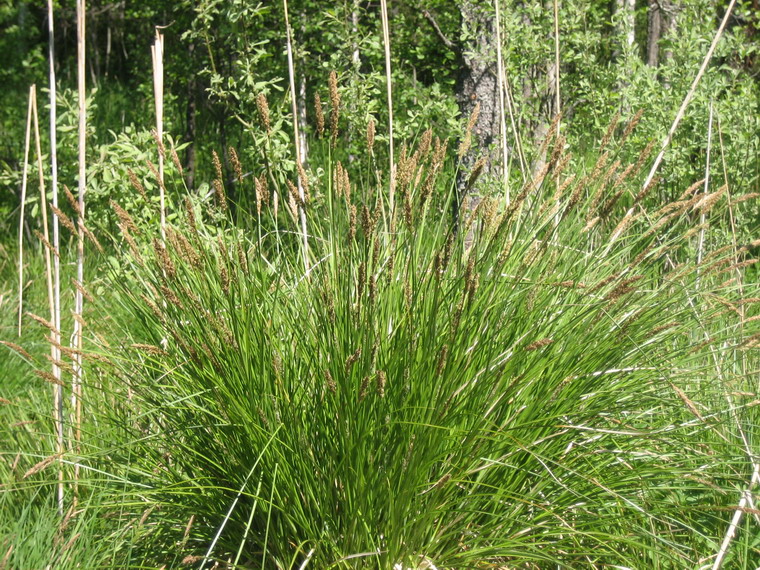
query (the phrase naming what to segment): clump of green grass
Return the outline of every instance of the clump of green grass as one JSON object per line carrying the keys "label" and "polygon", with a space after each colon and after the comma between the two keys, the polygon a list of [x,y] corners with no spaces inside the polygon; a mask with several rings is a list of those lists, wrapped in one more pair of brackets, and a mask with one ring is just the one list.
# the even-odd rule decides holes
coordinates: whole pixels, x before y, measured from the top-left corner
{"label": "clump of green grass", "polygon": [[[475,212],[463,211],[458,232],[450,224],[454,177],[444,145],[427,133],[416,148],[402,148],[397,166],[395,211],[388,211],[385,192],[361,174],[364,165],[325,164],[321,180],[301,173],[306,199],[282,187],[279,214],[264,203],[261,214],[274,229],[252,237],[191,209],[186,223],[168,227],[165,244],[152,229],[135,225],[129,236],[138,255],[122,257],[118,297],[127,316],[117,333],[122,345],[103,349],[113,362],[99,365],[107,390],[98,442],[83,462],[99,466],[110,438],[120,441],[120,464],[101,469],[121,473],[125,495],[139,497],[140,509],[155,509],[154,529],[144,540],[144,558],[155,563],[218,561],[246,568],[346,567],[461,568],[482,564],[696,566],[716,551],[752,462],[742,438],[752,439],[757,421],[749,375],[757,322],[740,324],[726,306],[745,304],[756,286],[725,283],[741,261],[730,247],[704,256],[698,267],[689,259],[690,219],[721,199],[685,192],[677,202],[646,212],[643,192],[629,192],[642,164],[625,168],[603,155],[587,177],[568,178],[562,140],[555,141],[548,167],[508,204],[486,197]],[[302,205],[308,216],[309,271],[304,271],[297,215]]]}
{"label": "clump of green grass", "polygon": [[[238,224],[229,223],[221,176],[217,176],[215,205],[188,198],[163,233],[153,218],[113,205],[121,232],[114,237],[108,282],[93,280],[94,303],[87,303],[92,337],[82,357],[86,369],[81,448],[61,456],[68,480],[78,465],[77,500],[62,521],[55,515],[52,412],[45,392],[0,408],[5,417],[1,469],[0,561],[14,568],[84,564],[101,567],[222,566],[242,568],[455,568],[528,565],[536,567],[699,567],[715,557],[754,469],[752,449],[757,428],[757,284],[743,280],[752,245],[717,244],[694,262],[703,227],[694,220],[722,216],[723,190],[706,194],[697,183],[672,203],[655,205],[637,185],[648,152],[626,167],[608,147],[586,173],[573,174],[561,137],[547,139],[549,165],[507,202],[485,195],[474,212],[464,209],[452,225],[456,172],[446,144],[427,132],[413,145],[401,146],[396,166],[394,211],[371,154],[363,161],[337,162],[332,144],[319,163],[290,175],[270,169],[239,180],[236,193],[257,208],[247,216],[240,205],[234,209]],[[751,530],[742,528],[727,552],[726,563],[746,563],[758,554]],[[474,191],[485,187],[474,173],[467,184]],[[300,211],[308,217],[304,239]],[[9,547],[30,534],[38,538]]]}

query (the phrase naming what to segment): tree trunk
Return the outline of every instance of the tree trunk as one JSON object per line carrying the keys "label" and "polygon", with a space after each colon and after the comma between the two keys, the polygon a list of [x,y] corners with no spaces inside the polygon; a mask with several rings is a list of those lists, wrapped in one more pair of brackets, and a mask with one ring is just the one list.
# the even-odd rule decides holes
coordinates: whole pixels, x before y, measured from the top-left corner
{"label": "tree trunk", "polygon": [[659,0],[649,0],[648,7],[647,52],[646,61],[649,66],[655,67],[659,67],[659,42],[662,36],[662,15]]}
{"label": "tree trunk", "polygon": [[677,17],[680,10],[680,6],[677,0],[649,0],[648,9],[647,60],[647,64],[654,67],[658,67],[672,58],[672,50],[666,49],[661,55],[659,43],[664,37],[672,32],[676,25]]}
{"label": "tree trunk", "polygon": [[[457,183],[459,204],[468,199],[467,209],[474,209],[479,201],[478,196],[465,196],[468,192],[467,183],[473,165],[489,148],[499,135],[500,123],[498,89],[495,55],[495,18],[488,5],[485,9],[483,3],[475,0],[464,0],[460,6],[462,30],[467,31],[466,40],[462,43],[460,73],[457,80],[456,91],[458,105],[463,118],[469,118],[478,104],[479,112],[472,130],[472,143],[468,151],[461,157]],[[488,172],[499,153],[492,153],[488,156],[484,172]]]}

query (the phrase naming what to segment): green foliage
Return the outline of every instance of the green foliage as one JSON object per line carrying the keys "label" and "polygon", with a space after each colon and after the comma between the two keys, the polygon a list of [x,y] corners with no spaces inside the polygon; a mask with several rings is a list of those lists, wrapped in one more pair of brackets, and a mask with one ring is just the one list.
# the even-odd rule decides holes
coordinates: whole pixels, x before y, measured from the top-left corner
{"label": "green foliage", "polygon": [[[758,117],[746,111],[758,100],[752,3],[743,1],[660,168],[663,180],[642,192],[647,167],[693,78],[721,15],[711,1],[689,0],[661,48],[673,52],[657,69],[645,65],[635,47],[622,49],[608,2],[560,3],[563,119],[560,137],[538,140],[538,126],[546,123],[546,68],[553,55],[551,11],[545,2],[503,2],[505,62],[519,130],[530,161],[544,144],[549,169],[530,183],[513,167],[511,203],[505,203],[495,180],[472,178],[471,189],[483,198],[475,211],[462,210],[457,229],[451,226],[460,118],[453,96],[459,61],[418,6],[391,3],[391,35],[397,144],[395,211],[389,211],[384,57],[377,5],[354,2],[333,3],[291,2],[299,108],[306,108],[307,165],[296,168],[281,5],[210,1],[115,4],[91,16],[94,85],[89,95],[87,224],[107,246],[100,257],[87,245],[84,367],[85,393],[81,444],[74,441],[70,367],[64,370],[66,451],[56,457],[46,330],[26,316],[22,338],[16,337],[16,249],[0,243],[0,367],[8,379],[0,389],[0,568],[169,568],[180,567],[291,568],[646,567],[701,567],[715,555],[753,474],[757,440],[758,258]],[[8,237],[14,224],[27,81],[44,76],[41,5],[0,8],[1,47],[29,40],[28,57],[10,60],[3,77],[13,78],[4,112],[0,208]],[[166,167],[167,221],[165,236],[160,232],[149,49],[154,24],[172,22],[167,34]],[[61,72],[59,102],[60,180],[75,187],[77,104],[70,73]],[[47,318],[47,286],[40,244],[28,239],[24,310]],[[755,520],[748,511],[726,554],[725,567],[753,567],[760,556]],[[474,31],[462,28],[459,5],[430,0],[423,3],[445,36],[458,46]],[[333,108],[326,83],[335,69],[340,97],[337,141],[318,136],[313,101],[318,92],[328,121]],[[71,328],[74,240],[63,233],[63,338]],[[709,106],[714,104],[710,183],[703,187]],[[29,192],[30,230],[39,225],[39,199]],[[71,44],[59,44],[61,70],[71,68]],[[637,11],[637,41],[643,46],[646,8]],[[305,189],[306,246],[296,184]],[[195,168],[191,189],[173,157]],[[103,56],[106,29],[114,32],[110,63]],[[60,475],[66,488],[62,513],[55,499]],[[624,115],[595,150],[616,110]],[[378,133],[371,149],[364,133],[373,119]],[[636,129],[628,120],[639,108],[647,110]],[[269,103],[267,127],[260,95]]]}

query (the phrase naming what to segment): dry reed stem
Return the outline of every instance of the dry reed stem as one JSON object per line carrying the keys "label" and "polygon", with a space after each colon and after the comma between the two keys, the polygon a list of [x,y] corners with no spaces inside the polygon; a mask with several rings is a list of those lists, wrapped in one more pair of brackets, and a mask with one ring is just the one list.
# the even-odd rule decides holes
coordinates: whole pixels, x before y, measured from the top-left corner
{"label": "dry reed stem", "polygon": [[735,6],[737,0],[731,0],[726,10],[720,25],[706,54],[699,70],[677,113],[668,133],[662,143],[660,151],[643,185],[645,188],[653,178],[658,168],[664,157],[665,152],[677,128],[680,123],[702,77],[705,72]]}
{"label": "dry reed stem", "polygon": [[395,198],[395,191],[396,177],[394,155],[394,127],[393,110],[392,87],[391,58],[390,33],[389,26],[387,0],[380,0],[385,66],[385,73],[388,115],[389,141],[389,174],[390,178],[389,185],[389,211],[393,218],[395,206],[394,202]]}
{"label": "dry reed stem", "polygon": [[495,0],[496,55],[497,69],[497,84],[499,100],[501,147],[502,153],[502,182],[504,186],[505,204],[508,206],[510,202],[510,195],[508,169],[509,167],[509,152],[507,144],[507,140],[505,108],[505,72],[502,52],[501,29],[500,0]]}
{"label": "dry reed stem", "polygon": [[[77,0],[77,86],[79,107],[78,126],[78,197],[79,235],[77,245],[77,282],[84,283],[84,237],[87,232],[84,224],[85,212],[86,170],[86,127],[87,123],[86,110],[85,60],[86,14],[85,0]],[[80,455],[82,408],[82,364],[81,355],[74,355],[73,361],[76,374],[73,376],[71,401],[74,414],[73,424],[74,428],[75,454]],[[81,351],[83,343],[83,331],[79,322],[75,319],[71,347]],[[75,294],[75,302],[74,313],[81,316],[83,312],[84,297],[78,289]],[[79,463],[74,467],[74,500],[76,503],[78,492]]]}
{"label": "dry reed stem", "polygon": [[23,225],[25,217],[25,208],[28,177],[29,158],[32,116],[33,108],[33,98],[35,97],[36,85],[31,85],[29,91],[27,120],[25,136],[24,157],[22,176],[22,181],[20,207],[20,213],[18,237],[19,248],[18,267],[18,337],[22,335],[23,293]]}
{"label": "dry reed stem", "polygon": [[[58,200],[57,127],[57,92],[55,52],[54,11],[53,0],[48,0],[47,5],[48,33],[48,54],[49,120],[50,155],[51,173],[52,206],[57,209],[59,205]],[[54,321],[56,328],[60,330],[61,326],[60,307],[60,261],[57,256],[53,262],[53,281],[55,316]],[[58,389],[54,398],[58,402],[54,405],[58,408],[57,416],[61,416],[57,426],[57,451],[63,454],[63,412],[62,405],[63,397],[62,390]],[[64,490],[63,485],[63,469],[61,464],[58,474],[57,495],[59,516],[63,514]],[[54,210],[53,223],[53,245],[56,251],[60,249],[58,217]],[[58,355],[60,360],[60,351]]]}
{"label": "dry reed stem", "polygon": [[287,0],[283,0],[286,32],[286,43],[293,123],[295,153],[296,151],[296,164],[298,172],[298,216],[300,223],[302,235],[302,254],[305,274],[308,278],[310,272],[308,238],[305,208],[305,204],[307,200],[308,188],[307,178],[303,166],[304,157],[301,155],[297,105],[295,83],[295,69],[292,50],[292,35],[289,21]]}
{"label": "dry reed stem", "polygon": [[158,149],[158,175],[160,195],[160,228],[162,239],[165,239],[166,214],[165,207],[164,169],[165,149],[163,142],[164,98],[164,36],[160,31],[160,27],[156,25],[154,42],[151,48],[151,53],[153,73],[154,101],[156,120],[156,127],[153,133]]}
{"label": "dry reed stem", "polygon": [[[57,453],[63,453],[63,383],[61,379],[61,369],[54,363],[60,360],[60,351],[56,346],[60,341],[60,327],[55,325],[60,322],[60,314],[57,310],[53,273],[51,262],[51,250],[57,257],[58,252],[49,241],[47,205],[47,199],[45,190],[36,95],[36,90],[32,99],[32,113],[34,122],[35,146],[37,157],[41,210],[43,221],[43,233],[42,237],[45,247],[46,279],[50,317],[50,322],[45,321],[45,325],[49,325],[49,329],[55,342],[50,344],[51,356],[53,360],[52,373],[45,373],[45,379],[54,384],[53,393],[53,402],[56,431]],[[58,497],[58,509],[62,514],[63,504],[63,475],[61,466],[59,470]]]}
{"label": "dry reed stem", "polygon": [[724,558],[727,553],[731,543],[736,535],[736,531],[739,525],[746,506],[752,499],[752,492],[755,486],[760,484],[760,464],[756,463],[747,488],[742,494],[733,516],[720,547],[711,570],[718,570],[722,567]]}

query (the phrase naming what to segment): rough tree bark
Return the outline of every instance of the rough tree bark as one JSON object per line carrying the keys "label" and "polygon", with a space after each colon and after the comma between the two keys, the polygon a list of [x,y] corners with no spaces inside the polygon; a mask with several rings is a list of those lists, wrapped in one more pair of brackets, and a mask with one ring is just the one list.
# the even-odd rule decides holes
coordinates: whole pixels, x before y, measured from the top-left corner
{"label": "rough tree bark", "polygon": [[460,71],[456,86],[456,96],[459,108],[463,117],[469,118],[478,104],[479,112],[472,130],[472,143],[468,151],[461,157],[457,184],[460,204],[467,199],[467,209],[475,208],[480,199],[477,195],[466,196],[467,184],[471,169],[478,159],[488,153],[484,173],[493,168],[498,158],[498,154],[490,149],[494,141],[498,139],[500,126],[500,115],[496,64],[495,33],[495,17],[489,3],[485,3],[474,0],[463,0],[460,7],[461,17],[461,28]]}

